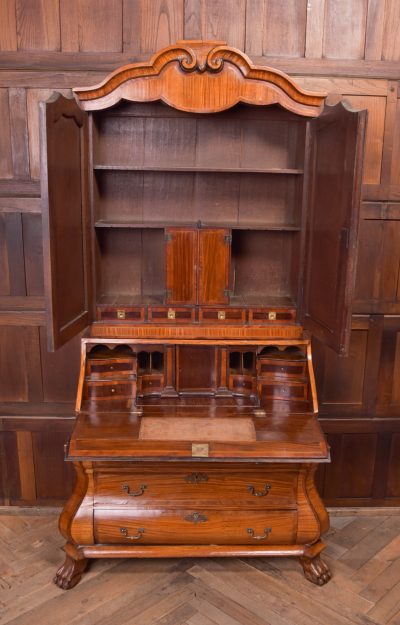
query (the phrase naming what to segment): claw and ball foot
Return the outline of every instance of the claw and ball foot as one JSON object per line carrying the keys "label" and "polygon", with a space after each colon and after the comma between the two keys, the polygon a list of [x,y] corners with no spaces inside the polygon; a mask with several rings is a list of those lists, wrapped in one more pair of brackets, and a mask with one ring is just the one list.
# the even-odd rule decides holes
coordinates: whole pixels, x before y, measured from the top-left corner
{"label": "claw and ball foot", "polygon": [[306,579],[315,584],[321,586],[327,583],[331,578],[331,573],[327,565],[320,557],[320,555],[316,555],[315,557],[300,557],[299,559],[303,569]]}
{"label": "claw and ball foot", "polygon": [[75,559],[67,553],[63,564],[56,573],[53,582],[60,588],[64,590],[70,589],[77,585],[81,578],[82,574],[87,567],[88,561],[86,558]]}

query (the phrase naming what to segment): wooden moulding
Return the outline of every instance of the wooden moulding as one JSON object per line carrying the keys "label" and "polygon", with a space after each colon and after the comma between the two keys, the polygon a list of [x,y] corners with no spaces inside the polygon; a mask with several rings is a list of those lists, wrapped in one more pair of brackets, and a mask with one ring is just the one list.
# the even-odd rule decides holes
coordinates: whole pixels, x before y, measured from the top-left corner
{"label": "wooden moulding", "polygon": [[227,46],[223,41],[212,41],[188,40],[179,42],[162,50],[153,56],[149,62],[126,65],[110,74],[106,79],[97,85],[89,88],[75,88],[74,93],[83,110],[98,110],[110,107],[122,100],[141,102],[160,100],[177,109],[189,112],[211,113],[225,110],[240,102],[262,105],[278,104],[289,111],[307,117],[316,117],[320,113],[327,94],[310,92],[298,87],[290,77],[278,70],[253,65],[248,56],[235,48]]}

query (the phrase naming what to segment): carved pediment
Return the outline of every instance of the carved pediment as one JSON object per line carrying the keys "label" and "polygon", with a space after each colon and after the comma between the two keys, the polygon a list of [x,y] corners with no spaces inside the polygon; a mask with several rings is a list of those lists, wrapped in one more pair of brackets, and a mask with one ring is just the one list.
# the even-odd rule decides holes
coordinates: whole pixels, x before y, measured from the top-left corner
{"label": "carved pediment", "polygon": [[101,84],[87,88],[78,88],[73,91],[84,110],[97,110],[107,108],[123,100],[142,102],[160,100],[179,110],[191,112],[208,113],[225,110],[240,102],[258,105],[278,104],[289,111],[305,116],[314,117],[319,115],[326,95],[325,93],[313,93],[300,88],[291,78],[282,72],[268,67],[254,66],[246,54],[219,41],[180,41],[156,53],[149,62],[126,65],[113,72]]}

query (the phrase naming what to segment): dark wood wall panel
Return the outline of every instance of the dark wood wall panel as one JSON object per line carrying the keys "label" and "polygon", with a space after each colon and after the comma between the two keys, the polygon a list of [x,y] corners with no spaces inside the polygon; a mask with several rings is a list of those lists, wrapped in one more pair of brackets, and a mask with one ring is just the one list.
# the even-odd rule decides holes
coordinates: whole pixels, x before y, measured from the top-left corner
{"label": "dark wood wall panel", "polygon": [[73,474],[63,462],[63,444],[71,428],[79,360],[79,339],[50,355],[46,349],[39,178],[40,172],[38,104],[56,90],[68,95],[72,87],[97,83],[110,71],[126,63],[146,58],[159,48],[183,38],[219,38],[243,49],[258,63],[270,64],[293,75],[303,88],[328,91],[332,103],[344,96],[355,108],[367,108],[369,113],[363,183],[359,255],[350,357],[344,360],[315,343],[315,355],[322,423],[332,446],[332,465],[319,470],[319,485],[329,505],[399,505],[400,499],[400,157],[400,92],[398,63],[400,59],[400,1],[394,0],[205,0],[1,0],[0,13],[0,239],[0,501],[8,503],[52,503],[67,497]]}

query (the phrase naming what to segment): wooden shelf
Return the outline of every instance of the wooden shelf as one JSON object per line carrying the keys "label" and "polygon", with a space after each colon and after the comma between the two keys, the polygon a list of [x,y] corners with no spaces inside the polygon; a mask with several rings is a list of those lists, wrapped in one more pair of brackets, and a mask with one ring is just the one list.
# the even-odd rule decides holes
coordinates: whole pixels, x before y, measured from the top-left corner
{"label": "wooden shelf", "polygon": [[[163,229],[169,227],[189,227],[193,228],[197,226],[197,222],[188,223],[174,222],[145,222],[123,221],[99,220],[94,223],[96,228],[120,228],[143,229]],[[224,224],[218,223],[210,223],[201,223],[200,227],[207,228],[229,228],[235,230],[254,230],[277,231],[289,231],[296,232],[301,230],[300,226],[292,224],[274,224],[252,223],[237,223],[231,224],[224,222]]]}
{"label": "wooden shelf", "polygon": [[193,166],[186,166],[182,167],[176,166],[172,167],[167,165],[165,166],[128,165],[127,165],[94,165],[93,168],[96,171],[116,171],[163,172],[216,173],[234,173],[257,174],[281,174],[300,175],[304,173],[304,169],[284,168],[228,168],[212,168]]}

